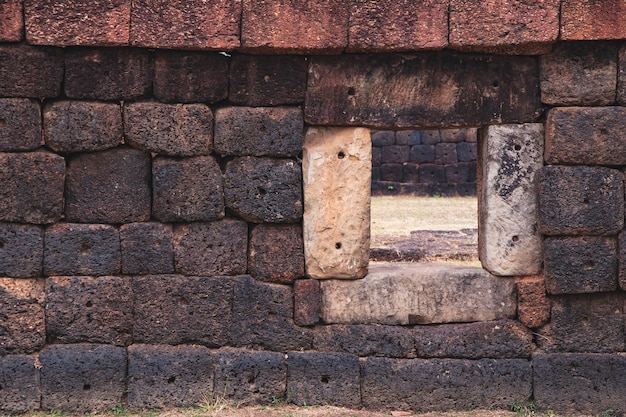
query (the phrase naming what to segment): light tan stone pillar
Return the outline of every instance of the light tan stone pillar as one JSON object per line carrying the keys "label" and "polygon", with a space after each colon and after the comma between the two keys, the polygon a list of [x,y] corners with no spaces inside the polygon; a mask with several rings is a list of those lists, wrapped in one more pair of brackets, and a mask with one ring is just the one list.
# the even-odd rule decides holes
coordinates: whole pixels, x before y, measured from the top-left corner
{"label": "light tan stone pillar", "polygon": [[369,129],[357,128],[310,127],[306,132],[303,149],[304,216],[303,227],[306,274],[312,278],[360,279],[366,275],[369,260],[370,240],[371,139]]}

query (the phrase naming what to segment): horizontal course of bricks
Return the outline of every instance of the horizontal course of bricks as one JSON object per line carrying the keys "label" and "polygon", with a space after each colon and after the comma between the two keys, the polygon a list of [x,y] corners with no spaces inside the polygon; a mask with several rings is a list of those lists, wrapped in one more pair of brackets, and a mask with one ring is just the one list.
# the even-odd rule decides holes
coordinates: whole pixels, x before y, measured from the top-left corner
{"label": "horizontal course of bricks", "polygon": [[[539,57],[469,54],[442,50],[420,54],[349,54],[338,56],[264,55],[152,49],[158,27],[130,28],[133,48],[81,48],[0,43],[0,347],[0,412],[46,409],[74,411],[106,410],[124,402],[134,409],[194,404],[216,391],[231,400],[264,403],[286,397],[297,404],[331,404],[378,409],[446,410],[490,405],[503,407],[532,399],[540,406],[570,413],[622,409],[624,389],[626,271],[624,119],[626,47],[616,42],[566,42]],[[469,192],[476,189],[477,129],[490,124],[532,123],[545,120],[545,162],[537,186],[539,205],[538,229],[544,236],[543,271],[537,275],[517,278],[518,312],[516,320],[431,326],[331,325],[320,322],[320,282],[305,278],[302,225],[304,207],[300,159],[304,132],[310,125],[373,127],[375,171],[394,164],[402,167],[401,188],[406,175],[446,178],[443,194]],[[26,0],[26,42],[54,35],[53,45],[72,45],[78,35],[111,37],[109,45],[128,44],[123,30],[109,32],[93,21],[91,31],[37,31],[37,17],[55,10],[93,6],[68,1],[60,8]],[[245,37],[249,51],[303,51],[254,32]],[[122,22],[133,9],[123,0],[95,2],[107,9],[113,22]],[[179,10],[194,16],[194,2],[171,2],[159,12],[165,18],[177,20]],[[460,1],[451,1],[451,13],[478,13]],[[214,25],[194,26],[207,43]],[[319,18],[324,24],[343,19],[341,11]],[[174,48],[193,47],[181,40],[163,37]],[[237,34],[224,39],[223,49],[236,48]],[[23,8],[19,0],[0,6],[1,11]],[[269,31],[283,16],[275,22],[253,17]],[[268,3],[243,0],[244,6],[268,7]],[[152,10],[149,0],[132,4]],[[481,2],[496,14],[496,2]],[[236,11],[242,2],[223,2]],[[528,31],[537,30],[529,14]],[[51,20],[49,28],[68,27]],[[573,368],[582,378],[570,378]],[[321,50],[311,43],[306,51]]]}

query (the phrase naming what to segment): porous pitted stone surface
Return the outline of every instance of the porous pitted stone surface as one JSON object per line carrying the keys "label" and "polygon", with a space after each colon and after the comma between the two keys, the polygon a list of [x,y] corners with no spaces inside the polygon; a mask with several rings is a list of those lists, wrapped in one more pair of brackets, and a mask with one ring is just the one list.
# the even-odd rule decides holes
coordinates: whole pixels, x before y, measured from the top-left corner
{"label": "porous pitted stone surface", "polygon": [[171,225],[154,222],[141,222],[122,225],[120,228],[120,234],[122,273],[132,275],[155,274],[165,274],[174,272],[173,234]]}
{"label": "porous pitted stone surface", "polygon": [[8,1],[4,1],[0,6],[0,42],[18,42],[22,40],[23,36],[23,28],[24,24],[23,17],[23,0],[10,0]]}
{"label": "porous pitted stone surface", "polygon": [[41,135],[42,127],[40,106],[36,101],[23,98],[6,98],[0,100],[0,152],[23,151],[34,150],[41,146]]}
{"label": "porous pitted stone surface", "polygon": [[2,45],[0,49],[0,91],[0,97],[26,97],[36,99],[41,99],[45,97],[56,97],[60,94],[64,71],[63,58],[58,50],[47,48],[39,48],[23,45]]}
{"label": "porous pitted stone surface", "polygon": [[10,223],[0,223],[0,277],[41,277],[43,261],[43,241],[44,236],[42,227],[31,225],[25,225]]}
{"label": "porous pitted stone surface", "polygon": [[0,358],[0,386],[2,386],[2,390],[0,390],[0,411],[9,415],[29,413],[40,408],[41,398],[41,389],[39,368],[37,370],[37,356],[33,355],[29,356],[25,355],[9,355]]}
{"label": "porous pitted stone surface", "polygon": [[[0,316],[2,320],[0,324],[0,357],[11,354],[32,353],[41,349],[46,341],[46,328],[44,307],[45,303],[44,279],[10,278],[0,278]],[[0,400],[4,392],[0,390]],[[1,404],[0,409],[4,409]]]}
{"label": "porous pitted stone surface", "polygon": [[250,233],[250,240],[248,250],[248,272],[257,280],[286,284],[293,283],[295,279],[304,276],[304,258],[302,232],[302,227],[298,224],[260,224],[253,227]]}

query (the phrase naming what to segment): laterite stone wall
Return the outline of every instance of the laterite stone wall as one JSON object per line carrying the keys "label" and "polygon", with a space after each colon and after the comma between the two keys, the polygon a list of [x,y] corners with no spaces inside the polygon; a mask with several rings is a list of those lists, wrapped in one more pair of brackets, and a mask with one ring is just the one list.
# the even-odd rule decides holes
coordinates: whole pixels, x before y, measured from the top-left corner
{"label": "laterite stone wall", "polygon": [[[122,405],[134,409],[193,405],[216,394],[245,404],[266,404],[279,397],[297,404],[329,404],[372,409],[417,411],[503,407],[533,401],[539,408],[568,413],[626,412],[626,234],[624,230],[626,143],[624,136],[626,34],[623,3],[580,0],[506,1],[314,0],[306,2],[246,0],[94,1],[9,0],[0,3],[0,413],[17,413],[32,410],[95,411]],[[504,200],[514,212],[518,189],[537,209],[522,218],[538,249],[529,253],[519,250],[525,234],[485,248],[499,248],[511,267],[490,278],[507,291],[507,315],[491,321],[450,320],[427,326],[416,316],[402,325],[382,324],[373,319],[336,324],[325,323],[324,291],[338,283],[331,275],[320,281],[307,275],[303,218],[310,212],[303,191],[303,143],[315,131],[331,132],[327,144],[343,144],[332,132],[356,130],[361,141],[390,136],[388,146],[435,146],[435,164],[411,158],[427,148],[408,148],[412,170],[431,164],[443,168],[449,184],[447,165],[468,164],[468,181],[455,181],[458,195],[472,189],[472,162],[458,159],[476,141],[478,183],[484,176],[481,153],[497,133],[501,152],[489,153],[497,181],[483,188],[480,217],[488,223],[498,214],[487,202]],[[522,136],[540,157],[540,167],[523,163],[527,148],[514,146]],[[320,190],[317,209],[347,197]],[[367,249],[367,229],[343,230],[339,223],[335,231],[364,236],[353,246]],[[341,307],[358,308],[366,301],[351,299]],[[425,143],[431,132],[439,132],[439,142]],[[347,163],[354,154],[332,154]],[[354,217],[344,199],[344,218]],[[406,155],[406,148],[384,152]],[[368,271],[359,263],[359,278]]]}

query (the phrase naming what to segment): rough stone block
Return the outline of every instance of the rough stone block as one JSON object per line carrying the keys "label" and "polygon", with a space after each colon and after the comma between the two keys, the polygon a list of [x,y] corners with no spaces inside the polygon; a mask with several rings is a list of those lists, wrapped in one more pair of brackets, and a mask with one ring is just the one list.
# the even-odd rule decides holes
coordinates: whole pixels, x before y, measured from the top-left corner
{"label": "rough stone block", "polygon": [[407,163],[402,165],[402,182],[407,183],[419,183],[419,165],[412,163]]}
{"label": "rough stone block", "polygon": [[133,311],[133,295],[130,279],[112,276],[98,277],[76,276],[72,277],[51,277],[46,280],[46,318],[48,342],[53,343],[79,343],[83,342],[102,343],[125,346],[131,343],[132,339]]}
{"label": "rough stone block", "polygon": [[624,186],[621,172],[616,170],[603,167],[569,166],[544,166],[538,174],[538,208],[539,232],[549,235],[606,235],[617,234],[624,226]]}
{"label": "rough stone block", "polygon": [[304,254],[302,232],[302,227],[298,224],[261,224],[254,227],[250,233],[248,253],[248,273],[258,280],[287,284],[293,283],[295,279],[304,276]]}
{"label": "rough stone block", "polygon": [[182,159],[159,157],[154,159],[152,168],[153,180],[153,214],[156,219],[167,222],[178,221],[208,221],[217,220],[224,217],[225,209],[222,175],[219,165],[212,156],[200,156]]}
{"label": "rough stone block", "polygon": [[541,56],[540,61],[541,93],[541,99],[543,103],[551,105],[569,105],[596,106],[609,105],[615,102],[616,96],[617,70],[617,46],[611,43],[593,42],[569,42],[556,45],[551,52]]}
{"label": "rough stone block", "polygon": [[360,371],[359,358],[355,355],[340,353],[307,353],[289,352],[288,357],[287,391],[291,396],[291,401],[298,405],[321,405],[330,404],[341,407],[356,408],[361,407],[360,384]]}
{"label": "rough stone block", "polygon": [[615,291],[617,287],[618,256],[616,239],[611,238],[588,236],[580,237],[549,237],[544,240],[544,273],[546,281],[546,288],[549,294],[570,294]]}
{"label": "rough stone block", "polygon": [[391,145],[381,147],[381,152],[382,164],[401,164],[409,161],[410,147],[405,145]]}
{"label": "rough stone block", "polygon": [[312,128],[306,131],[303,154],[304,200],[306,204],[303,223],[306,274],[311,278],[336,278],[357,279],[366,276],[369,259],[371,164],[371,142],[369,130],[362,128]]}
{"label": "rough stone block", "polygon": [[431,164],[420,164],[418,170],[420,182],[427,184],[434,184],[445,183],[446,174],[445,167],[441,165]]}
{"label": "rough stone block", "polygon": [[583,414],[594,415],[612,410],[612,412],[619,413],[626,409],[626,400],[623,394],[626,390],[626,354],[550,354],[538,353],[533,356],[534,380],[534,401],[539,409],[550,409],[563,414]]}
{"label": "rough stone block", "polygon": [[618,246],[619,250],[618,256],[619,258],[618,275],[619,285],[622,290],[626,290],[626,232],[622,231],[619,236]]}
{"label": "rough stone block", "polygon": [[372,147],[372,167],[378,167],[381,165],[382,159],[382,155],[381,148],[379,147]]}
{"label": "rough stone block", "polygon": [[421,132],[418,130],[404,130],[395,132],[396,142],[398,144],[408,145],[411,146],[418,145],[422,143],[421,136]]}
{"label": "rough stone block", "polygon": [[120,227],[120,235],[121,255],[122,273],[130,275],[157,274],[174,273],[173,233],[171,225],[167,225],[154,222],[143,222],[126,224]]}
{"label": "rough stone block", "polygon": [[287,377],[287,367],[284,354],[277,352],[251,351],[227,348],[216,353],[215,374],[215,393],[222,395],[228,400],[236,403],[255,404],[268,404],[285,397]]}
{"label": "rough stone block", "polygon": [[469,51],[526,55],[542,54],[548,52],[559,35],[559,16],[560,0],[531,1],[515,0],[506,1],[490,0],[486,1],[464,0],[450,0],[450,48]]}
{"label": "rough stone block", "polygon": [[224,99],[228,96],[228,80],[229,74],[228,65],[229,59],[223,55],[212,53],[169,51],[158,51],[155,58],[154,95],[158,100],[168,103],[199,103],[203,102],[214,103]]}
{"label": "rough stone block", "polygon": [[520,277],[516,279],[517,290],[518,314],[518,321],[527,327],[532,328],[537,328],[544,325],[549,321],[550,317],[551,304],[546,295],[545,280],[543,276],[530,276],[526,277]]}
{"label": "rough stone block", "polygon": [[467,183],[476,181],[476,172],[477,170],[476,163],[457,163],[449,165],[445,165],[446,183]]}
{"label": "rough stone block", "polygon": [[483,407],[488,404],[492,407],[508,408],[511,404],[529,401],[532,395],[532,367],[530,361],[523,359],[488,359],[472,360],[450,359],[433,359],[429,360],[413,359],[368,358],[361,361],[362,389],[363,407],[368,409],[407,410],[418,412],[460,410],[465,410]]}
{"label": "rough stone block", "polygon": [[578,107],[569,107],[567,108],[555,108],[548,111],[546,123],[545,154],[546,163],[551,164],[609,165],[626,165],[626,155],[622,151],[626,145],[626,139],[622,134],[626,126],[626,109],[621,107],[582,108]]}
{"label": "rough stone block", "polygon": [[528,358],[534,349],[532,332],[517,322],[512,320],[497,321],[460,324],[454,324],[435,326],[417,326],[412,330],[415,337],[418,356],[429,358],[447,358],[470,359],[490,358],[495,359],[518,358]]}
{"label": "rough stone block", "polygon": [[241,21],[241,0],[220,0],[207,2],[203,0],[172,0],[164,2],[159,0],[133,0],[132,4],[130,40],[131,45],[135,46],[152,48],[183,49],[231,50],[240,46],[239,31]]}
{"label": "rough stone block", "polygon": [[618,0],[591,1],[589,0],[569,0],[562,3],[561,10],[560,38],[563,40],[583,40],[622,39],[626,38],[626,8],[624,3]]}
{"label": "rough stone block", "polygon": [[65,175],[65,160],[60,156],[46,152],[34,152],[30,153],[0,153],[0,202],[0,221],[11,222],[21,222],[39,224],[53,223],[61,218],[63,206],[63,195]]}
{"label": "rough stone block", "polygon": [[149,154],[133,149],[120,147],[100,152],[78,154],[70,158],[67,166],[65,204],[65,219],[70,222],[115,223],[126,223],[140,221],[146,221],[150,218],[151,204],[151,196],[150,183],[151,176],[150,167],[151,159]]}
{"label": "rough stone block", "polygon": [[121,108],[118,104],[106,103],[71,101],[59,101],[47,105],[44,109],[44,136],[46,145],[56,152],[73,152],[100,151],[117,146],[122,141],[123,132]]}
{"label": "rough stone block", "polygon": [[247,106],[268,106],[292,104],[299,104],[304,102],[307,81],[308,61],[305,57],[285,55],[271,56],[247,55],[236,54],[231,60],[230,68],[229,99],[232,103]]}
{"label": "rough stone block", "polygon": [[[0,151],[5,152],[34,150],[41,146],[41,113],[39,105],[36,101],[27,99],[17,98],[8,98],[6,99],[0,99]],[[4,6],[0,5],[0,9]],[[0,10],[0,17],[2,13]]]}
{"label": "rough stone block", "polygon": [[230,277],[189,277],[177,275],[152,275],[133,278],[133,290],[135,298],[134,310],[135,320],[133,331],[133,339],[134,343],[167,344],[197,343],[211,347],[219,347],[229,343],[232,318],[231,308],[233,283]]}
{"label": "rough stone block", "polygon": [[203,346],[191,345],[180,345],[176,346],[136,344],[128,347],[128,407],[135,409],[149,409],[173,407],[194,407],[205,398],[211,398],[213,391],[213,357],[209,349]]}
{"label": "rough stone block", "polygon": [[121,257],[119,235],[118,229],[110,225],[98,224],[86,224],[60,223],[51,226],[46,230],[44,244],[44,257],[43,266],[44,274],[48,276],[57,275],[107,275],[119,273],[121,266]]}
{"label": "rough stone block", "polygon": [[321,311],[320,285],[318,280],[308,279],[295,280],[293,289],[294,293],[294,323],[299,326],[310,326],[319,323]]}
{"label": "rough stone block", "polygon": [[422,141],[423,144],[428,145],[434,145],[438,143],[442,142],[442,136],[441,134],[442,130],[424,130],[420,132]]}
{"label": "rough stone block", "polygon": [[372,146],[377,147],[381,147],[393,145],[395,144],[396,137],[395,132],[386,130],[384,131],[371,131],[371,138]]}
{"label": "rough stone block", "polygon": [[109,410],[122,403],[125,387],[127,356],[125,348],[107,345],[91,344],[75,344],[71,345],[54,345],[42,350],[39,356],[41,367],[42,399],[41,408],[45,410],[59,410],[69,412],[88,412]]}
{"label": "rough stone block", "polygon": [[124,133],[126,143],[141,150],[153,153],[176,156],[192,156],[210,154],[212,149],[213,129],[214,116],[209,107],[203,104],[166,104],[150,102],[129,103],[124,106]]}
{"label": "rough stone block", "polygon": [[398,1],[390,0],[373,2],[365,0],[351,0],[350,5],[349,33],[348,51],[353,52],[380,52],[422,50],[442,49],[448,45],[448,10],[447,3],[433,0],[406,0]]}
{"label": "rough stone block", "polygon": [[617,99],[618,103],[622,105],[626,104],[626,44],[624,44],[619,48],[618,65],[618,71],[617,94]]}
{"label": "rough stone block", "polygon": [[476,128],[460,128],[456,129],[444,129],[440,130],[441,141],[447,143],[476,142],[477,130]]}
{"label": "rough stone block", "polygon": [[362,324],[375,323],[393,325],[420,324],[498,320],[515,317],[516,308],[515,285],[513,280],[496,277],[481,268],[432,263],[419,264],[411,263],[377,263],[370,266],[370,272],[364,279],[356,281],[332,280],[321,281],[322,301],[322,318],[325,323]]}
{"label": "rough stone block", "polygon": [[415,145],[411,146],[409,160],[420,164],[425,163],[433,163],[436,157],[435,146],[433,145]]}
{"label": "rough stone block", "polygon": [[224,190],[226,207],[248,222],[292,223],[300,221],[303,213],[302,176],[302,169],[300,165],[291,159],[284,159],[241,157],[228,162],[224,174]]}
{"label": "rough stone block", "polygon": [[79,99],[112,100],[126,100],[137,99],[147,95],[151,91],[153,72],[153,63],[148,51],[123,48],[116,49],[80,49],[72,50],[66,55],[65,64],[65,77],[64,90],[68,98]]}
{"label": "rough stone block", "polygon": [[0,49],[0,97],[26,97],[37,99],[55,97],[60,94],[64,70],[62,57],[56,49],[38,48],[22,45],[2,45]]}
{"label": "rough stone block", "polygon": [[368,126],[382,128],[444,127],[482,125],[493,123],[514,123],[534,121],[541,113],[538,66],[536,60],[531,57],[506,57],[479,55],[463,55],[447,51],[427,54],[405,55],[344,55],[340,57],[313,57],[310,64],[305,109],[305,121],[310,124],[342,126]]}
{"label": "rough stone block", "polygon": [[536,188],[538,173],[543,165],[543,147],[544,129],[542,124],[488,126],[483,132],[481,153],[482,169],[480,200],[481,212],[479,223],[479,256],[484,268],[496,275],[508,276],[537,274],[542,269],[542,238],[537,229],[537,216],[538,208]]}
{"label": "rough stone block", "polygon": [[297,157],[302,150],[304,124],[302,110],[298,107],[253,108],[249,107],[227,107],[216,110],[215,133],[215,150],[222,155],[252,156]]}
{"label": "rough stone block", "polygon": [[551,322],[540,330],[541,336],[537,338],[538,347],[545,352],[597,352],[602,353],[623,352],[625,347],[624,313],[623,314],[624,300],[619,294],[611,293],[612,294],[581,295],[556,297],[552,299]]}
{"label": "rough stone block", "polygon": [[469,142],[461,142],[457,143],[457,147],[456,151],[457,155],[458,162],[465,162],[476,161],[477,157],[477,144]]}
{"label": "rough stone block", "polygon": [[437,143],[435,146],[435,163],[443,165],[452,164],[458,162],[456,151],[456,144],[452,143]]}
{"label": "rough stone block", "polygon": [[356,355],[360,357],[373,356],[395,357],[400,358],[412,357],[416,356],[414,340],[411,330],[405,327],[395,326],[365,325],[326,325],[318,327],[315,332],[313,348],[318,351],[347,353]]}
{"label": "rough stone block", "polygon": [[232,219],[225,219],[220,221],[208,222],[199,222],[180,225],[175,225],[173,239],[175,268],[177,272],[188,275],[235,275],[245,273],[247,268],[247,256],[248,228],[245,222]]}
{"label": "rough stone block", "polygon": [[0,42],[18,42],[22,40],[23,36],[23,28],[24,24],[23,17],[23,0],[10,0],[8,1],[4,1],[0,6]]}
{"label": "rough stone block", "polygon": [[[44,304],[45,304],[44,279],[28,279],[0,278],[0,316],[2,320],[0,324],[0,357],[10,354],[21,353],[30,353],[38,351],[44,345],[46,336]],[[0,390],[0,400],[4,392]],[[0,409],[3,409],[1,404]]]}
{"label": "rough stone block", "polygon": [[41,276],[43,261],[43,229],[37,226],[12,224],[8,223],[0,223],[0,277],[36,277]]}
{"label": "rough stone block", "polygon": [[9,415],[16,414],[21,414],[31,412],[40,409],[41,397],[40,374],[36,364],[37,358],[33,356],[17,355],[10,355],[0,358],[0,386],[2,386],[2,390],[0,390],[0,411]]}
{"label": "rough stone block", "polygon": [[404,166],[401,164],[384,164],[380,166],[380,181],[397,182],[402,182],[404,175]]}
{"label": "rough stone block", "polygon": [[26,36],[28,43],[38,45],[71,46],[120,46],[128,44],[131,19],[131,2],[127,0],[97,0],[88,2],[78,1],[59,2],[51,0],[24,0]]}
{"label": "rough stone block", "polygon": [[311,349],[312,335],[309,329],[297,327],[293,322],[293,295],[291,287],[282,285],[263,283],[257,281],[248,276],[243,276],[235,279],[232,309],[233,313],[231,332],[231,342],[234,346],[282,352],[292,350]]}
{"label": "rough stone block", "polygon": [[[299,2],[268,2],[261,0],[243,0],[243,11],[241,29],[241,50],[251,50],[255,52],[290,53],[310,54],[315,53],[339,53],[348,45],[348,32],[349,8],[346,0],[314,0],[305,3]],[[315,16],[314,25],[311,20],[311,16]]]}

